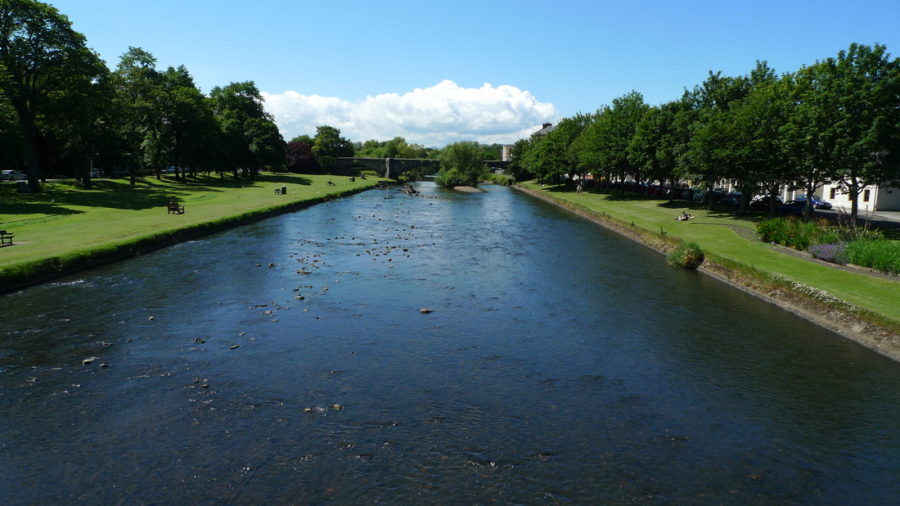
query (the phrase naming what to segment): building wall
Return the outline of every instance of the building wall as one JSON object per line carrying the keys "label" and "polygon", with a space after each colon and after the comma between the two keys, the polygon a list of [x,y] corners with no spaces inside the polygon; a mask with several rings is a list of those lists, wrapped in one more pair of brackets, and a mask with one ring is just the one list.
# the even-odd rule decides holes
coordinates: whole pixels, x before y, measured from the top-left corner
{"label": "building wall", "polygon": [[[892,187],[880,187],[873,185],[868,185],[860,193],[858,201],[858,207],[860,211],[868,211],[872,212],[879,211],[896,211],[900,210],[900,188]],[[822,196],[823,200],[830,202],[836,208],[841,208],[849,212],[852,205],[850,199],[849,192],[843,192],[839,184],[828,184],[823,187]]]}

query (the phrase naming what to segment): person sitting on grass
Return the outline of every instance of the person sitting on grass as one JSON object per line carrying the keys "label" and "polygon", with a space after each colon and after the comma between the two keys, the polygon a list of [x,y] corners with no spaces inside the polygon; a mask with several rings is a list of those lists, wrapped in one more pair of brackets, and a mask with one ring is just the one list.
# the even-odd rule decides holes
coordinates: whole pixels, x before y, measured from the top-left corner
{"label": "person sitting on grass", "polygon": [[685,211],[675,219],[678,221],[686,221],[695,217],[691,214],[689,214]]}

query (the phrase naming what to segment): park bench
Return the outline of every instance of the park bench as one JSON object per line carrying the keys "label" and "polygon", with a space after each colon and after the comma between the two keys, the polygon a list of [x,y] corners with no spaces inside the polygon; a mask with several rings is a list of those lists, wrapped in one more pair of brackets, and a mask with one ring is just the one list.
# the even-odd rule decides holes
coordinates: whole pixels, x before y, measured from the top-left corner
{"label": "park bench", "polygon": [[184,214],[184,210],[185,210],[183,205],[179,205],[177,201],[171,200],[168,204],[168,214]]}
{"label": "park bench", "polygon": [[5,243],[9,245],[13,245],[13,240],[14,234],[10,233],[5,230],[0,230],[0,247]]}

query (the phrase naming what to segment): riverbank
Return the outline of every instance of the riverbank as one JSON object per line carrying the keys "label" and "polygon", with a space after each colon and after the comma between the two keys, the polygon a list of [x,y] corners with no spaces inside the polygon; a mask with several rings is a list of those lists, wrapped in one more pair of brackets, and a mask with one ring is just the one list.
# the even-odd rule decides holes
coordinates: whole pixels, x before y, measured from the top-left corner
{"label": "riverbank", "polygon": [[694,241],[705,251],[706,259],[700,271],[789,311],[895,360],[900,360],[900,282],[837,269],[784,254],[772,246],[755,240],[752,220],[735,218],[725,213],[710,212],[703,209],[691,209],[696,218],[682,223],[673,219],[689,204],[660,200],[634,199],[617,199],[605,194],[581,193],[540,186],[527,181],[514,187],[519,190],[569,210],[663,253],[683,241]]}
{"label": "riverbank", "polygon": [[[110,179],[95,180],[93,190],[80,189],[68,182],[48,183],[41,194],[17,194],[13,185],[1,187],[2,196],[0,228],[15,234],[15,245],[0,248],[0,294],[101,265],[135,256],[183,241],[189,240],[371,188],[379,183],[376,179],[350,181],[344,177],[325,175],[305,175],[266,173],[251,181],[203,177],[183,183],[167,178],[145,178],[132,187],[127,181]],[[175,198],[184,208],[184,214],[167,213],[167,202]]]}

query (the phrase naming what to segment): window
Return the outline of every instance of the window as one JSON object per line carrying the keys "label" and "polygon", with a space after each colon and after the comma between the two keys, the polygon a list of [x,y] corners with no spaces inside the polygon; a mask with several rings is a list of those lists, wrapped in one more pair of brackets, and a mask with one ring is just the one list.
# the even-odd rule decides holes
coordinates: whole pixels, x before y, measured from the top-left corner
{"label": "window", "polygon": [[863,194],[863,202],[869,202],[870,198],[870,190],[866,189]]}
{"label": "window", "polygon": [[836,188],[831,188],[830,191],[830,199],[835,199],[836,192]]}

